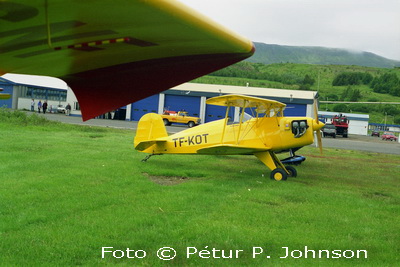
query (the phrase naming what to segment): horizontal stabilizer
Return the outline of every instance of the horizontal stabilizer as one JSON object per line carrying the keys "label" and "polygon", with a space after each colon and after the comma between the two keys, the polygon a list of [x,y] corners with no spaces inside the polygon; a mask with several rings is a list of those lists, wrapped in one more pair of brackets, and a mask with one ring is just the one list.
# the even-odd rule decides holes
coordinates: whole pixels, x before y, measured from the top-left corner
{"label": "horizontal stabilizer", "polygon": [[222,145],[217,145],[197,150],[198,155],[199,154],[204,154],[225,155],[234,155],[241,154],[243,155],[248,154],[252,154],[258,152],[267,151],[271,148],[266,147],[262,148],[256,147],[249,147],[233,145],[225,144],[220,144]]}
{"label": "horizontal stabilizer", "polygon": [[151,140],[149,141],[143,141],[136,145],[135,148],[136,150],[141,151],[148,149],[150,147],[155,144],[162,144],[166,142],[165,140],[160,140],[154,141],[156,140]]}

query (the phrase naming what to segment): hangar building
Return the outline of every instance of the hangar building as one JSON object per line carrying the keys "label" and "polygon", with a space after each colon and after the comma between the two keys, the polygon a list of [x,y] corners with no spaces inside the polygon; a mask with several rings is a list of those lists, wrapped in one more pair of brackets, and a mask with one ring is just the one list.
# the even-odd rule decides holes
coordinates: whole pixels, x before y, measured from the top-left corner
{"label": "hangar building", "polygon": [[48,77],[28,75],[19,75],[7,74],[0,77],[0,87],[4,89],[3,93],[11,94],[11,98],[6,100],[0,100],[0,107],[3,107],[15,109],[23,109],[30,110],[31,100],[35,99],[36,106],[39,100],[47,100],[50,112],[50,107],[54,107],[55,111],[59,105],[66,106],[67,90],[68,87],[65,82],[61,81],[60,79]]}
{"label": "hangar building", "polygon": [[[144,99],[127,106],[126,109],[126,119],[136,121],[140,119],[146,113],[152,112],[161,114],[165,109],[178,111],[181,110],[186,110],[190,115],[200,117],[202,123],[224,118],[226,110],[225,107],[210,105],[206,105],[206,99],[220,95],[231,94],[244,94],[257,97],[271,99],[285,103],[287,106],[284,112],[285,116],[313,116],[313,107],[314,97],[318,93],[314,91],[287,90],[264,88],[248,87],[221,85],[190,83],[184,83],[161,93]],[[231,117],[235,118],[238,115],[232,110]]]}
{"label": "hangar building", "polygon": [[[160,93],[146,98],[116,110],[113,116],[103,116],[103,118],[112,118],[133,121],[137,121],[146,113],[152,112],[161,114],[165,109],[178,111],[181,110],[186,110],[190,115],[200,117],[202,123],[224,118],[226,110],[225,107],[210,105],[205,104],[207,99],[216,96],[228,94],[244,94],[252,96],[271,99],[285,103],[287,106],[284,112],[285,116],[306,116],[313,117],[313,101],[318,92],[312,91],[288,90],[239,86],[218,85],[193,83],[185,83]],[[72,106],[71,115],[81,116],[80,106],[75,96],[70,88],[62,81],[58,79],[51,81],[55,78],[36,76],[27,75],[9,76],[5,75],[0,78],[0,87],[4,88],[4,93],[10,93],[13,98],[6,100],[1,100],[0,105],[15,109],[25,109],[30,110],[30,102],[33,97],[37,103],[38,100],[47,100],[50,105],[56,107],[60,105],[64,106],[68,103]],[[238,110],[231,110],[230,117],[237,119]]]}

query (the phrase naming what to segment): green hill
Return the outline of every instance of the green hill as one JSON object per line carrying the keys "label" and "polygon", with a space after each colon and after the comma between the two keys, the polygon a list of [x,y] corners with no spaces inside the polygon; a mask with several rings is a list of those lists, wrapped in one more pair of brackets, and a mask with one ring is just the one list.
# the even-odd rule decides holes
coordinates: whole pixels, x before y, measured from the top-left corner
{"label": "green hill", "polygon": [[330,64],[339,65],[355,65],[371,67],[387,68],[391,68],[400,66],[400,61],[391,60],[369,52],[353,52],[348,50],[342,49],[319,47],[289,46],[260,43],[255,43],[256,51],[254,55],[246,61],[257,63],[262,63],[266,64],[279,63],[292,63],[309,64],[332,65]]}
{"label": "green hill", "polygon": [[[400,102],[400,95],[391,95],[387,93],[381,93],[375,92],[371,86],[373,82],[382,82],[380,78],[393,75],[400,79],[400,68],[393,68],[395,69],[357,66],[335,65],[295,64],[291,63],[267,64],[243,62],[234,65],[206,76],[197,79],[192,82],[244,86],[271,88],[311,90],[318,91],[320,100],[336,100],[363,102]],[[400,124],[400,105],[358,104],[337,105],[331,104],[322,104],[321,109],[325,110],[345,112],[363,113],[370,114],[370,122],[382,123],[387,115],[387,123],[393,123]],[[356,76],[360,75],[371,77],[366,83],[356,81],[351,85],[346,85],[334,86],[333,82],[339,75],[348,74]],[[399,84],[392,86],[400,90]]]}

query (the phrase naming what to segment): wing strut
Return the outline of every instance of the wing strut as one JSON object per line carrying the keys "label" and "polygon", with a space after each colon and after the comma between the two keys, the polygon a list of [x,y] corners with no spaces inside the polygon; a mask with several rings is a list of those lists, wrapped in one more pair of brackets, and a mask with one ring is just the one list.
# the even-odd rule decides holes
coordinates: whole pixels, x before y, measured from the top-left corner
{"label": "wing strut", "polygon": [[225,132],[226,130],[226,126],[228,123],[228,119],[229,111],[231,106],[229,105],[228,105],[226,110],[225,121],[223,129],[220,143],[223,144]]}
{"label": "wing strut", "polygon": [[238,146],[239,142],[241,131],[242,126],[243,122],[244,115],[246,106],[247,100],[245,100],[244,99],[243,104],[242,110],[239,123],[239,126],[237,139],[236,142]]}

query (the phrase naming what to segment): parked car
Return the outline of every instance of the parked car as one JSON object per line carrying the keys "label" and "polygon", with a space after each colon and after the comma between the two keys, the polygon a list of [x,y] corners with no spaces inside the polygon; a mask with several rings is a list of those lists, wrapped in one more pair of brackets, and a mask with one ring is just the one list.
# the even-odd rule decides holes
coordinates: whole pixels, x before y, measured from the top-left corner
{"label": "parked car", "polygon": [[337,134],[335,125],[331,124],[325,124],[325,125],[322,130],[323,136],[324,137],[329,136],[333,136],[331,137],[336,138],[336,134]]}
{"label": "parked car", "polygon": [[396,137],[393,133],[389,132],[385,132],[382,136],[382,140],[384,140],[397,141],[398,137]]}
{"label": "parked car", "polygon": [[200,118],[196,117],[189,116],[187,111],[180,111],[178,112],[165,110],[163,114],[161,115],[163,119],[164,123],[164,125],[168,126],[172,123],[180,123],[187,124],[190,128],[200,124]]}
{"label": "parked car", "polygon": [[65,113],[66,111],[65,107],[62,105],[58,105],[57,110],[58,113]]}
{"label": "parked car", "polygon": [[375,136],[380,137],[380,132],[376,130],[374,130],[373,132],[372,130],[371,136]]}

